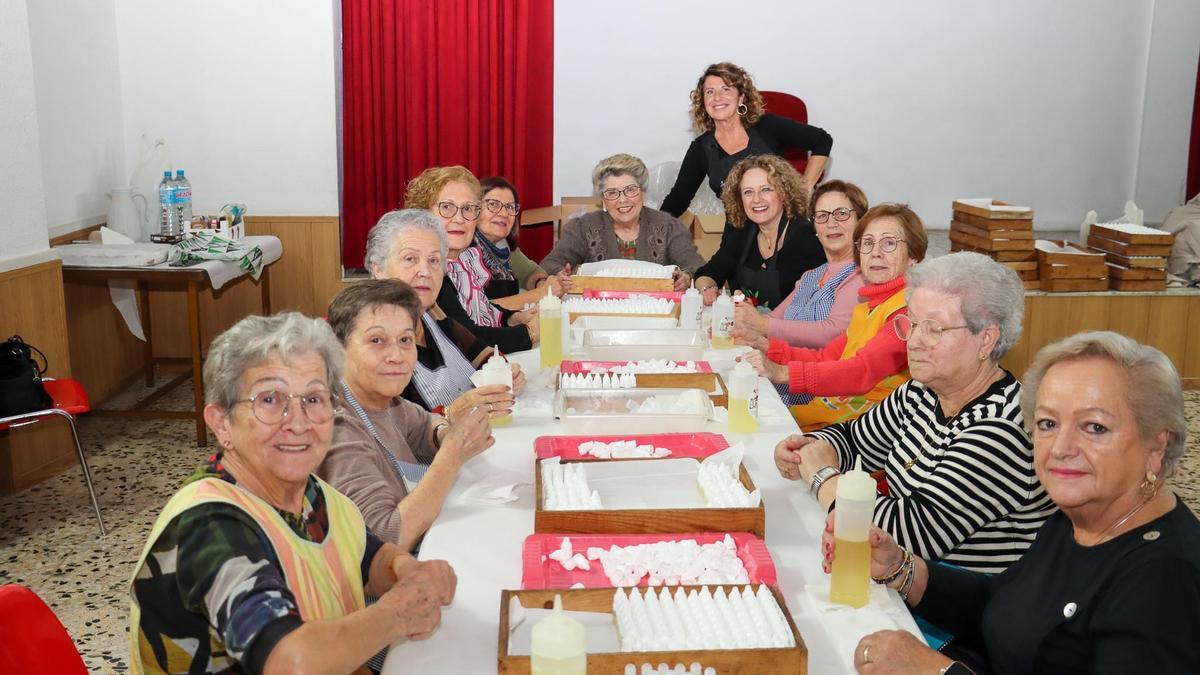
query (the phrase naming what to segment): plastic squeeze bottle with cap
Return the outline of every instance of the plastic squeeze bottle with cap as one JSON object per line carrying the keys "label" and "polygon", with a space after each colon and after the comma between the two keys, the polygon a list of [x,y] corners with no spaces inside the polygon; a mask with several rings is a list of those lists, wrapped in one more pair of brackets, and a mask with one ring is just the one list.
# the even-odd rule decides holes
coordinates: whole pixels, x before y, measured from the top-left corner
{"label": "plastic squeeze bottle with cap", "polygon": [[755,433],[758,427],[757,423],[758,401],[758,375],[749,362],[743,360],[737,362],[732,371],[729,388],[728,409],[728,430],[732,433]]}
{"label": "plastic squeeze bottle with cap", "polygon": [[562,301],[551,292],[550,284],[546,284],[547,291],[544,297],[538,303],[539,310],[540,356],[540,367],[545,368],[558,368],[563,358]]}
{"label": "plastic squeeze bottle with cap", "polygon": [[531,675],[583,675],[587,672],[586,638],[583,625],[578,621],[564,614],[561,595],[555,594],[553,613],[536,623],[531,629]]}
{"label": "plastic squeeze bottle with cap", "polygon": [[700,329],[701,325],[701,320],[703,308],[703,301],[701,293],[696,289],[694,283],[683,293],[680,304],[680,328]]}
{"label": "plastic squeeze bottle with cap", "polygon": [[[513,383],[512,369],[508,361],[501,354],[496,346],[493,353],[480,369],[475,373],[472,379],[476,386],[499,385],[507,386],[511,390]],[[498,427],[510,425],[513,420],[512,414],[488,419],[492,427]]]}
{"label": "plastic squeeze bottle with cap", "polygon": [[712,318],[711,327],[712,333],[711,346],[716,349],[728,349],[734,346],[731,334],[734,324],[734,304],[727,292],[723,291],[712,306]]}
{"label": "plastic squeeze bottle with cap", "polygon": [[852,470],[841,475],[836,486],[836,503],[834,528],[835,544],[830,593],[830,602],[859,608],[866,604],[869,598],[870,568],[871,555],[868,535],[872,520],[877,488],[876,481],[866,472],[861,469],[861,458]]}

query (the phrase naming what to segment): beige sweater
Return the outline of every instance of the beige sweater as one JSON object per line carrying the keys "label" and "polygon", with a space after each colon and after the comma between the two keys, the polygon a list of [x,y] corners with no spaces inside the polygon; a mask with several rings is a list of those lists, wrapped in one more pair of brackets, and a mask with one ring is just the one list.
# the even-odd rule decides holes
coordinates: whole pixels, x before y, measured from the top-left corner
{"label": "beige sweater", "polygon": [[[357,505],[369,530],[385,541],[396,543],[400,533],[400,517],[397,506],[408,492],[392,461],[379,446],[367,427],[352,410],[344,409],[336,415],[331,447],[316,473]],[[386,411],[366,412],[380,437],[397,459],[407,462],[431,462],[437,450],[429,412],[406,400],[397,397]]]}

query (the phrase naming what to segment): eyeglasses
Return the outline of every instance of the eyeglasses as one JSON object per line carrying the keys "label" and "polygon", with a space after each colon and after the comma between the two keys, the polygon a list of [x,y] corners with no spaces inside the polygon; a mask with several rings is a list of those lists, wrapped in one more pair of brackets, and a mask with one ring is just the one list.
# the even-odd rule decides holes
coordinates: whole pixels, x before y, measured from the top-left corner
{"label": "eyeglasses", "polygon": [[475,220],[479,217],[481,208],[479,204],[475,203],[468,203],[460,206],[448,201],[437,202],[437,209],[440,216],[447,219],[451,218],[457,213],[461,211],[463,218],[467,220]]}
{"label": "eyeglasses", "polygon": [[939,343],[944,332],[958,329],[969,328],[965,325],[945,327],[931,319],[925,319],[919,322],[914,322],[907,314],[901,314],[893,317],[893,326],[897,336],[903,341],[908,342],[919,328],[923,331],[928,342],[931,346]]}
{"label": "eyeglasses", "polygon": [[828,221],[831,215],[836,222],[844,222],[848,220],[853,212],[849,208],[842,207],[831,211],[820,210],[814,213],[814,223],[823,224]]}
{"label": "eyeglasses", "polygon": [[[893,237],[883,237],[878,240],[879,247],[881,252],[888,253],[894,252],[902,244],[906,244],[905,240]],[[877,241],[873,238],[863,238],[856,244],[856,248],[862,253],[870,253],[874,248]]]}
{"label": "eyeglasses", "polygon": [[492,214],[499,213],[502,207],[507,214],[515,216],[520,212],[520,205],[516,203],[503,203],[498,200],[492,199],[484,199],[483,204]]}
{"label": "eyeglasses", "polygon": [[234,402],[234,405],[250,403],[254,417],[264,424],[273,425],[282,422],[290,413],[292,399],[299,399],[301,409],[311,423],[321,424],[330,420],[334,412],[334,396],[331,391],[317,390],[301,394],[289,394],[273,390],[268,390]]}
{"label": "eyeglasses", "polygon": [[636,184],[631,184],[622,189],[612,188],[606,189],[601,192],[603,199],[607,201],[616,201],[622,194],[626,197],[631,199],[636,197],[640,194],[642,190],[640,186]]}

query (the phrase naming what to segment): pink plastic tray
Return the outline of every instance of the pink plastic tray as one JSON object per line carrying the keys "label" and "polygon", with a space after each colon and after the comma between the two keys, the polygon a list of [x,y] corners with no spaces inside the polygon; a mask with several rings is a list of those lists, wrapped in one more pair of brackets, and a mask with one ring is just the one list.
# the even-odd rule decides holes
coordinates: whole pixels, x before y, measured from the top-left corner
{"label": "pink plastic tray", "polygon": [[[577,583],[583,583],[586,588],[604,588],[612,586],[598,561],[591,561],[591,569],[567,571],[557,562],[548,558],[548,554],[558,549],[564,537],[569,537],[575,552],[586,554],[587,547],[629,546],[664,541],[694,539],[699,544],[707,544],[722,540],[726,533],[703,533],[613,535],[607,534],[580,535],[534,534],[526,537],[523,548],[523,589],[568,588]],[[737,552],[747,571],[751,583],[763,583],[773,586],[777,585],[776,570],[765,543],[753,534],[742,532],[730,533],[737,548]],[[645,587],[648,576],[638,584]]]}
{"label": "pink plastic tray", "polygon": [[641,291],[615,291],[593,290],[588,289],[583,292],[583,298],[618,299],[622,299],[638,295],[643,295],[658,298],[672,300],[676,302],[681,302],[683,292],[669,292],[661,291],[657,292]]}
{"label": "pink plastic tray", "polygon": [[580,443],[590,441],[611,442],[621,440],[634,440],[638,444],[649,444],[671,450],[671,458],[693,458],[702,459],[729,447],[729,443],[722,435],[708,432],[684,433],[599,436],[542,436],[535,439],[534,444],[535,453],[538,460],[557,456],[564,460],[596,460],[591,455],[581,456],[578,450]]}
{"label": "pink plastic tray", "polygon": [[[597,369],[602,368],[609,369],[630,363],[629,361],[594,361],[572,360],[563,360],[560,365],[560,374],[580,374],[589,373]],[[710,364],[705,361],[696,361],[695,364],[697,372],[704,373],[709,373],[713,372]],[[674,363],[681,366],[685,364],[685,361],[675,361]]]}

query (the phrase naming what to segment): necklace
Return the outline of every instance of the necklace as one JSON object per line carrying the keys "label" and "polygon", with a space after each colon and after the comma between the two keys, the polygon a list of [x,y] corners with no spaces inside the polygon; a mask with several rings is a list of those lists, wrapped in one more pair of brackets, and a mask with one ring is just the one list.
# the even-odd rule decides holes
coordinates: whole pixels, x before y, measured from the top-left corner
{"label": "necklace", "polygon": [[1113,537],[1119,528],[1136,514],[1156,496],[1157,490],[1145,498],[1136,506],[1109,526],[1100,536],[1091,546],[1096,546],[1107,541]]}

